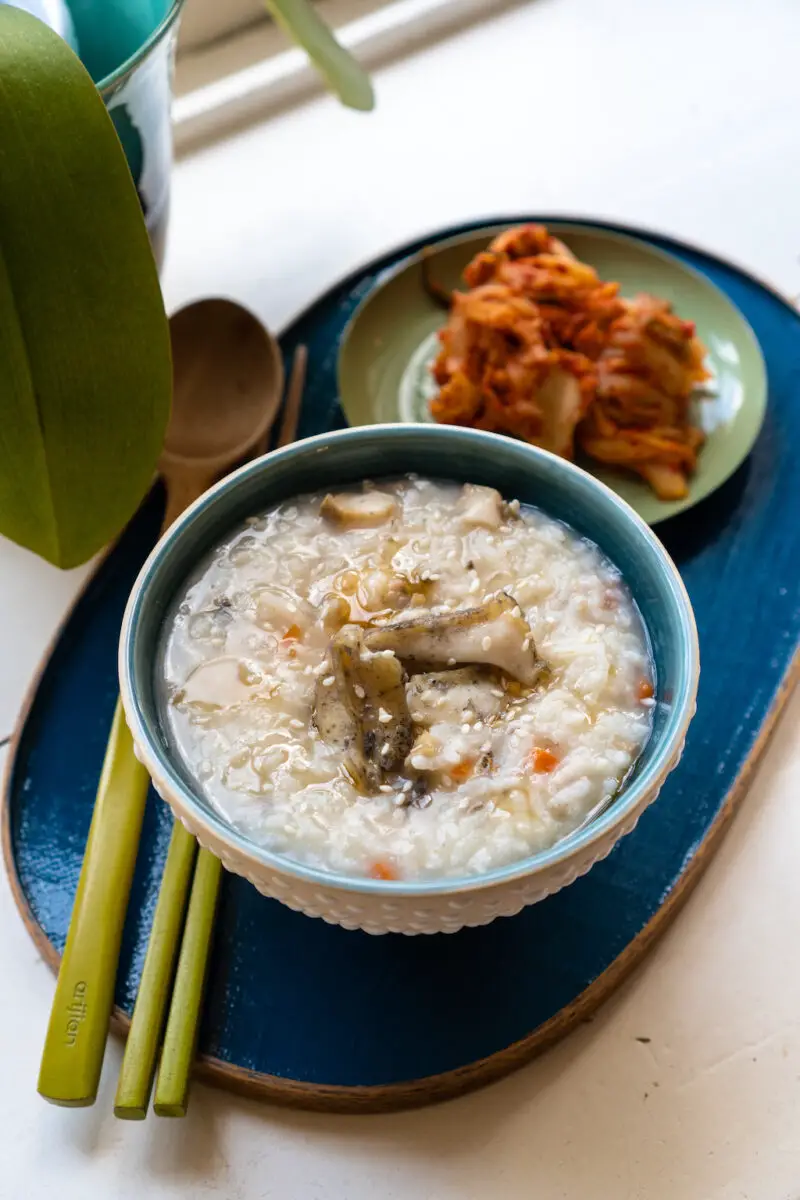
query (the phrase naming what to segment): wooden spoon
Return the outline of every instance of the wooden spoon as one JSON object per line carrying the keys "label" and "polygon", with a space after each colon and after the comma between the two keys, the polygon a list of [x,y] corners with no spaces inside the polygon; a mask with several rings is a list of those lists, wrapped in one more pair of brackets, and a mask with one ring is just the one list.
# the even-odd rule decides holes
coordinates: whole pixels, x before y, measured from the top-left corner
{"label": "wooden spoon", "polygon": [[[119,949],[149,783],[147,773],[134,757],[132,742],[118,701],[95,803],[65,949],[63,955],[41,1063],[38,1090],[45,1098],[63,1106],[91,1105],[96,1098],[112,1006]],[[190,305],[171,318],[174,393],[172,416],[160,465],[168,494],[163,530],[217,478],[246,458],[265,436],[278,411],[283,383],[282,361],[276,343],[253,315],[229,300],[213,299]],[[165,875],[171,881],[183,871],[188,882],[195,849],[194,842],[180,825],[184,838],[173,837]],[[165,997],[174,953],[170,941],[156,938],[152,968],[160,979],[166,972]],[[165,911],[176,944],[182,917],[167,907]]]}
{"label": "wooden spoon", "polygon": [[264,442],[278,412],[284,383],[282,356],[275,340],[253,314],[230,300],[213,298],[197,302],[175,313],[170,322],[173,362],[173,409],[159,466],[168,494],[165,529],[212,483],[252,454]]}

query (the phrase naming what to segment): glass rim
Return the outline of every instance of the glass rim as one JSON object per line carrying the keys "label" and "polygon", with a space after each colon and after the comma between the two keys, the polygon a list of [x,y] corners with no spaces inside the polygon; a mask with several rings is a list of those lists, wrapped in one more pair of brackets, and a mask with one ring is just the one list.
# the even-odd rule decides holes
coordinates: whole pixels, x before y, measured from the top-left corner
{"label": "glass rim", "polygon": [[186,0],[173,0],[165,15],[148,36],[137,50],[110,73],[100,80],[96,82],[95,86],[102,96],[125,80],[142,62],[163,39],[174,25]]}

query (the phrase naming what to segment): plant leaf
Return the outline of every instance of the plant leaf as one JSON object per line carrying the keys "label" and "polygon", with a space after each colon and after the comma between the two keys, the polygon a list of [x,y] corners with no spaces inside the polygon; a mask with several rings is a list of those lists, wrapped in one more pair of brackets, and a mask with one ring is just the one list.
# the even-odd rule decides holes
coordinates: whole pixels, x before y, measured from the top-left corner
{"label": "plant leaf", "polygon": [[266,6],[274,18],[297,43],[303,47],[328,85],[347,107],[369,112],[374,106],[374,95],[369,76],[350,54],[342,47],[308,0],[265,0]]}
{"label": "plant leaf", "polygon": [[81,63],[59,36],[26,12],[0,4],[0,532],[63,568],[86,561],[122,529],[150,485],[165,434],[171,391],[169,332],[156,270],[136,192],[121,147],[98,92]]}

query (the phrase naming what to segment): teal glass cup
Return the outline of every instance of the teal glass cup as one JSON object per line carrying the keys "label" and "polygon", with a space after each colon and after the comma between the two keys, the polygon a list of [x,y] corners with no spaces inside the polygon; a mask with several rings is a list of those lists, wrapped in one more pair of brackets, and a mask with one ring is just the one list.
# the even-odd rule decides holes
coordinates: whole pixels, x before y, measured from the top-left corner
{"label": "teal glass cup", "polygon": [[100,91],[124,149],[137,191],[159,271],[163,264],[169,209],[172,156],[171,103],[175,45],[183,0],[68,0],[80,57]]}

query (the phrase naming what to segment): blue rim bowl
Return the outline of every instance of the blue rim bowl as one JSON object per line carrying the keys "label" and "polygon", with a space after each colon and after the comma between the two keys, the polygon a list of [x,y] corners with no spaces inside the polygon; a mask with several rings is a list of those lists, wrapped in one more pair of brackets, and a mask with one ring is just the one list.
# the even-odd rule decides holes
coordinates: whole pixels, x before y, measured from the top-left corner
{"label": "blue rim bowl", "polygon": [[[244,874],[270,895],[278,892],[262,885],[261,873],[288,880],[286,902],[310,911],[304,903],[294,903],[292,890],[309,886],[365,897],[429,899],[467,893],[562,870],[571,858],[588,865],[609,850],[618,836],[630,829],[678,759],[694,709],[699,670],[697,634],[691,605],[676,568],[652,530],[610,489],[574,465],[533,446],[494,434],[448,426],[394,424],[348,429],[307,439],[248,463],[205,493],[163,536],[144,565],[128,599],[120,641],[119,666],[122,699],[134,742],[158,789],[184,823],[232,869]],[[622,574],[641,612],[649,637],[657,681],[653,729],[648,742],[628,780],[611,806],[593,821],[549,849],[481,875],[425,881],[384,881],[343,875],[313,867],[258,846],[218,815],[171,747],[165,731],[157,683],[164,621],[179,591],[205,554],[247,518],[282,500],[309,491],[406,473],[493,486],[507,498],[534,505],[596,543]]]}

